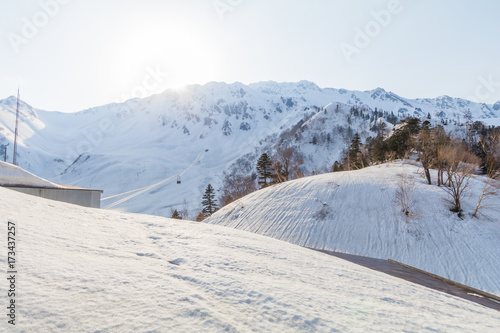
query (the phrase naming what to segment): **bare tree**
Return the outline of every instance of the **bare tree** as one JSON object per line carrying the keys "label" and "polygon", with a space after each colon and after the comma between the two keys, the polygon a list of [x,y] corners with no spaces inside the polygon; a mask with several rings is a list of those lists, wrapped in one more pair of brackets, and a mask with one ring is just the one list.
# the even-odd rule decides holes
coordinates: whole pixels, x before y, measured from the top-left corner
{"label": "bare tree", "polygon": [[295,179],[301,178],[304,177],[304,172],[302,168],[301,167],[304,163],[304,156],[299,152],[297,152],[297,153],[293,155],[292,161],[290,167]]}
{"label": "bare tree", "polygon": [[497,195],[500,185],[498,181],[500,178],[500,132],[492,134],[488,141],[483,137],[479,143],[482,149],[486,154],[486,160],[484,164],[484,171],[486,171],[486,179],[476,206],[476,208],[472,216],[476,217],[480,210],[490,207],[498,205],[498,200],[493,204],[489,199]]}
{"label": "bare tree", "polygon": [[498,192],[497,192],[500,186],[497,180],[500,176],[499,172],[493,169],[490,169],[486,177],[486,179],[475,210],[471,216],[476,217],[480,210],[497,205],[497,202],[493,203],[488,200],[492,197],[496,196]]}
{"label": "bare tree", "polygon": [[435,146],[435,157],[433,165],[437,170],[437,186],[445,185],[444,184],[444,172],[446,164],[445,159],[446,155],[445,152],[446,151],[445,147],[441,147],[437,146],[436,148]]}
{"label": "bare tree", "polygon": [[398,187],[396,190],[396,201],[401,207],[406,216],[411,216],[416,214],[411,212],[410,211],[410,207],[414,205],[413,194],[415,191],[415,179],[411,176],[399,174],[398,176],[399,178]]}
{"label": "bare tree", "polygon": [[370,163],[369,164],[370,156],[369,151],[366,147],[366,145],[364,145],[360,147],[360,151],[358,154],[358,160],[360,161],[362,169],[363,168],[368,167]]}
{"label": "bare tree", "polygon": [[222,188],[222,193],[219,199],[220,206],[222,207],[248,194],[257,190],[255,182],[251,176],[244,176],[233,173],[229,173],[231,174],[226,174]]}
{"label": "bare tree", "polygon": [[196,217],[195,221],[197,222],[201,222],[209,216],[202,210],[200,211],[199,211]]}
{"label": "bare tree", "polygon": [[500,168],[500,130],[497,129],[497,133],[492,136],[492,157],[493,155],[498,165]]}
{"label": "bare tree", "polygon": [[496,133],[492,133],[490,137],[488,138],[483,137],[480,141],[480,145],[483,151],[486,155],[485,157],[484,170],[488,175],[492,172],[500,171],[500,128]]}
{"label": "bare tree", "polygon": [[182,206],[182,208],[179,212],[179,213],[183,220],[189,220],[189,206],[187,200],[184,198]]}
{"label": "bare tree", "polygon": [[419,159],[421,163],[424,170],[425,176],[429,185],[433,184],[432,183],[430,173],[430,169],[435,159],[435,150],[433,146],[432,138],[430,133],[428,129],[423,129],[417,137],[416,146],[419,153]]}
{"label": "bare tree", "polygon": [[291,156],[287,148],[287,151],[283,150],[278,150],[271,158],[272,164],[271,168],[273,169],[274,173],[274,183],[282,183],[287,181],[290,175],[290,169]]}
{"label": "bare tree", "polygon": [[448,194],[450,198],[447,201],[453,205],[450,210],[460,214],[462,210],[462,204],[467,198],[471,189],[471,185],[470,180],[479,164],[478,158],[467,150],[459,143],[455,142],[442,149],[441,152],[446,165],[445,170],[447,177],[447,186],[442,187]]}
{"label": "bare tree", "polygon": [[446,166],[446,152],[447,148],[450,144],[451,140],[442,127],[436,127],[432,133],[432,139],[434,150],[432,153],[433,155],[433,166],[438,170],[437,179],[437,185],[439,186],[444,185],[444,173]]}
{"label": "bare tree", "polygon": [[396,156],[396,152],[394,151],[390,151],[385,153],[385,159],[388,163],[392,163],[394,160]]}
{"label": "bare tree", "polygon": [[275,177],[274,182],[279,183],[287,181],[289,177],[289,167],[288,165],[284,165],[279,161],[275,159],[277,157],[273,157],[272,166],[272,168],[274,172]]}
{"label": "bare tree", "polygon": [[295,178],[300,178],[304,176],[300,167],[304,164],[304,160],[302,155],[296,148],[292,147],[286,148],[278,148],[276,154],[272,157],[273,165],[272,167],[276,175],[276,182],[284,182],[290,179]]}

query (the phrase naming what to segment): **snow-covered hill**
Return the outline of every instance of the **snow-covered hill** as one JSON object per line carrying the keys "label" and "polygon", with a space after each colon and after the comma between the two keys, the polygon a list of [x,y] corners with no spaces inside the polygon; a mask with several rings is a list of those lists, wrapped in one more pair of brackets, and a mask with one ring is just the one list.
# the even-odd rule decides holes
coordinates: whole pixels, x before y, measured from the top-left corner
{"label": "snow-covered hill", "polygon": [[[474,219],[469,214],[473,212],[481,191],[484,178],[478,176],[473,182],[474,187],[471,198],[463,204],[465,216],[461,220],[456,214],[449,211],[450,205],[445,202],[446,194],[440,187],[427,185],[417,166],[398,163],[378,165],[355,171],[332,173],[295,180],[260,190],[230,204],[215,213],[207,222],[253,232],[304,246],[384,259],[392,259],[500,296],[500,207],[483,211],[484,215]],[[416,215],[408,219],[396,201],[396,191],[399,185],[399,174],[415,178],[414,204],[409,209]],[[491,202],[500,203],[498,195]]]}
{"label": "snow-covered hill", "polygon": [[[302,81],[297,83],[262,82],[249,85],[212,82],[202,86],[194,85],[179,91],[169,91],[143,99],[132,99],[123,103],[100,106],[72,114],[39,110],[23,102],[20,106],[21,114],[18,163],[22,168],[51,181],[89,188],[103,189],[105,197],[141,188],[168,179],[159,186],[115,207],[134,212],[170,216],[172,207],[180,208],[185,201],[193,215],[199,209],[202,193],[209,181],[218,189],[223,172],[232,167],[240,157],[253,164],[261,152],[273,150],[278,143],[296,147],[305,157],[304,168],[307,174],[328,171],[345,147],[348,133],[359,132],[363,140],[377,133],[370,130],[376,122],[404,118],[408,116],[431,117],[431,121],[436,123],[463,124],[465,112],[469,109],[474,118],[486,120],[500,118],[499,104],[491,105],[475,103],[449,97],[409,100],[379,88],[363,92],[340,89],[320,88],[312,82]],[[8,144],[8,158],[12,160],[16,103],[16,98],[10,97],[0,102],[0,144]],[[104,207],[121,198],[116,197],[103,202]],[[182,173],[182,184],[177,185],[175,179]],[[200,155],[198,163],[187,169]]]}
{"label": "snow-covered hill", "polygon": [[[43,199],[0,188],[0,237],[6,241],[8,221],[16,225],[16,326],[9,325],[5,316],[0,325],[1,332],[267,332],[325,332],[394,331],[496,332],[500,324],[500,315],[498,311],[362,267],[340,259],[284,242],[245,232],[208,224],[173,220],[157,217],[85,208]],[[3,304],[7,304],[7,281],[1,282]],[[2,273],[5,278],[6,259],[5,254],[0,257]]]}

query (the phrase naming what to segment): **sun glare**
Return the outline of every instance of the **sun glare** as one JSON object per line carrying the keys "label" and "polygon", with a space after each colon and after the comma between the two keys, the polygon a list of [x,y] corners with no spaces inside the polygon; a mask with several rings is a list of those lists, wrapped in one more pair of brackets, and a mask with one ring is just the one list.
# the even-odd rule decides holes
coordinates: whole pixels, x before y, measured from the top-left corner
{"label": "sun glare", "polygon": [[125,30],[121,30],[110,46],[110,55],[113,59],[111,70],[118,90],[126,90],[137,85],[147,85],[148,94],[158,93],[166,89],[180,89],[189,84],[200,83],[214,80],[220,66],[220,57],[214,43],[203,33],[203,29],[170,21],[158,21],[153,20],[139,24]]}

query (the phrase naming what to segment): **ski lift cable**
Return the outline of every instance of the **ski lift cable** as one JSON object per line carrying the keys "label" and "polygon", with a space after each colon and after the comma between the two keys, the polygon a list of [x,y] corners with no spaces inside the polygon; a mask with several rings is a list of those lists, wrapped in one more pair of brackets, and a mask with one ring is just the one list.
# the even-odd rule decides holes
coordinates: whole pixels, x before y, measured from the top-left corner
{"label": "ski lift cable", "polygon": [[[104,209],[111,208],[119,204],[129,200],[160,185],[168,181],[173,180],[176,176],[169,177],[151,185],[123,193],[114,195],[114,197],[122,195],[129,193],[136,192],[130,195],[115,202],[104,207]],[[180,173],[177,176],[181,176],[194,166],[203,156],[208,150],[204,150],[203,152],[199,154],[193,162],[185,169]],[[109,199],[110,197],[104,198]]]}
{"label": "ski lift cable", "polygon": [[103,198],[99,199],[102,201],[127,194],[138,191],[146,188],[150,186],[149,185],[141,188],[140,188],[125,192],[117,194]]}
{"label": "ski lift cable", "polygon": [[310,119],[303,124],[302,124],[301,128],[302,128],[310,124],[320,113],[333,104],[334,103],[330,103],[325,106],[321,108],[320,109],[320,110],[315,113]]}
{"label": "ski lift cable", "polygon": [[[153,185],[150,185],[143,187],[129,191],[117,194],[104,198],[101,199],[101,201],[109,199],[138,191],[149,188],[149,187]],[[195,163],[199,161],[201,157],[200,155],[204,154],[205,153],[201,153],[191,164],[191,165],[182,172],[177,175],[180,176],[182,175],[190,169]],[[152,184],[155,185],[159,185],[159,183],[155,183],[157,184]],[[171,177],[167,178],[170,179],[170,178]],[[164,181],[159,181],[162,182]]]}
{"label": "ski lift cable", "polygon": [[128,196],[104,207],[105,209],[114,207],[115,206],[119,204],[129,200],[143,193],[148,191],[161,184],[174,178],[172,175],[171,177],[170,177],[159,182],[155,184],[147,186],[146,188]]}
{"label": "ski lift cable", "polygon": [[[147,186],[129,191],[117,194],[103,198],[99,199],[102,201],[110,199],[116,197],[131,193],[142,190],[147,188],[152,185],[149,185]],[[181,173],[178,174],[178,178],[179,177],[182,175],[196,163],[199,159],[198,157],[190,166]]]}

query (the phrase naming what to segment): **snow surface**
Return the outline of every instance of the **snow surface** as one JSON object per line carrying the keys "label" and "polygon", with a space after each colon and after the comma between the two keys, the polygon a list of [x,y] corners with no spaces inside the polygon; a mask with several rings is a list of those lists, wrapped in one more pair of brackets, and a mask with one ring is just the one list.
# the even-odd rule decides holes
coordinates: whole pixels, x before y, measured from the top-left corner
{"label": "snow surface", "polygon": [[492,118],[477,120],[480,121],[485,124],[483,125],[489,126],[493,126],[500,127],[500,117],[498,118]]}
{"label": "snow surface", "polygon": [[58,188],[62,188],[63,186],[50,182],[31,173],[15,165],[8,163],[4,162],[0,162],[0,186],[26,186],[41,187]]}
{"label": "snow surface", "polygon": [[[16,300],[18,315],[15,330],[3,318],[0,324],[0,331],[31,332],[256,332],[335,332],[383,331],[498,332],[500,313],[492,309],[365,268],[340,259],[277,240],[246,232],[209,224],[173,220],[157,217],[87,208],[48,200],[0,188],[1,238],[6,239],[7,221],[16,222],[18,280]],[[0,284],[3,305],[7,302],[5,281]],[[0,260],[3,277],[6,266],[5,251]]]}
{"label": "snow surface", "polygon": [[[206,222],[253,232],[308,247],[384,259],[392,259],[500,296],[500,210],[491,208],[485,210],[478,219],[468,215],[473,212],[483,185],[483,177],[475,177],[471,199],[463,204],[465,216],[461,220],[456,214],[449,211],[450,204],[445,201],[447,194],[435,185],[427,185],[425,179],[419,174],[423,171],[415,165],[396,163],[369,167],[356,171],[332,173],[299,179],[260,190],[226,206],[209,218]],[[413,176],[417,185],[410,210],[415,216],[408,219],[394,199],[398,185],[398,174]],[[489,199],[491,203],[500,203],[499,195]]]}

